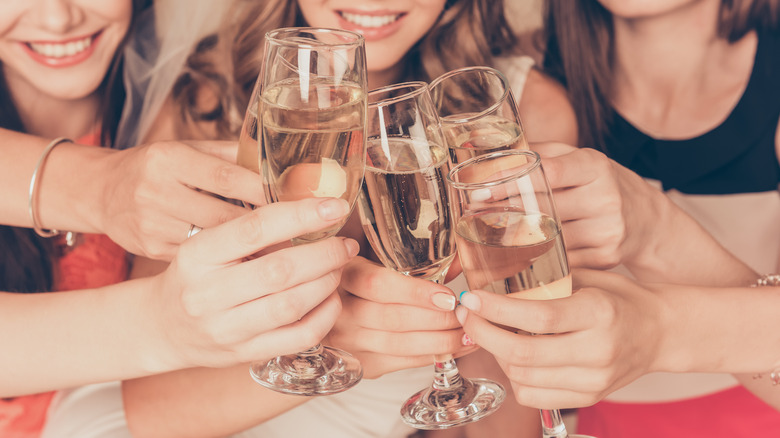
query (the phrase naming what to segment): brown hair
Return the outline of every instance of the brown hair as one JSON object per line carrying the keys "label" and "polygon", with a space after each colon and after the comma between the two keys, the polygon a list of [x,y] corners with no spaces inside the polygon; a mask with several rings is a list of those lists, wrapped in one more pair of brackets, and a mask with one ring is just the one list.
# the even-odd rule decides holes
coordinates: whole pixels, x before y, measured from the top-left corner
{"label": "brown hair", "polygon": [[[218,41],[213,40],[210,49],[219,48],[219,50],[196,50],[188,61],[186,71],[174,88],[173,97],[181,111],[184,125],[209,119],[189,105],[203,86],[220,90],[218,107],[207,109],[209,114],[220,113],[222,120],[216,119],[218,135],[223,135],[233,129],[227,116],[231,110],[243,114],[261,67],[265,33],[276,28],[307,25],[299,9],[297,0],[237,0],[233,13],[229,14]],[[448,0],[442,13],[432,28],[407,54],[402,81],[415,80],[428,81],[452,69],[473,65],[491,65],[493,57],[513,53],[517,48],[517,40],[505,18],[503,0]],[[212,74],[218,71],[213,65],[222,65],[221,71],[229,80],[218,79]]]}
{"label": "brown hair", "polygon": [[[597,0],[547,0],[544,11],[545,71],[565,85],[576,114],[582,144],[602,148],[609,124],[614,114],[611,106],[614,51],[614,34],[612,16]],[[718,34],[730,41],[736,41],[752,30],[776,29],[780,22],[780,0],[722,0],[719,13]]]}

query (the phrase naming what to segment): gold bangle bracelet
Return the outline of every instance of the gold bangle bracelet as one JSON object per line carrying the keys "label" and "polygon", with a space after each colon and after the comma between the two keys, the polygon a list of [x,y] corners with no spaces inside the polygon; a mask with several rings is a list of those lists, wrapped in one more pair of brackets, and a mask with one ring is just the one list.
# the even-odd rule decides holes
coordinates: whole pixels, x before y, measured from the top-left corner
{"label": "gold bangle bracelet", "polygon": [[[775,287],[780,286],[780,274],[765,274],[758,278],[755,283],[750,286],[753,287],[765,287],[763,286]],[[773,386],[777,386],[780,385],[780,368],[777,368],[769,373],[769,379]],[[757,374],[752,377],[755,379],[759,379],[763,378],[763,374]]]}
{"label": "gold bangle bracelet", "polygon": [[38,182],[40,179],[40,175],[47,159],[53,149],[58,145],[65,142],[74,143],[69,138],[60,137],[49,143],[43,151],[38,161],[34,170],[30,181],[28,199],[28,208],[34,230],[39,236],[48,238],[60,234],[60,231],[53,229],[43,229],[40,225],[39,219],[37,213],[36,206],[38,187]]}

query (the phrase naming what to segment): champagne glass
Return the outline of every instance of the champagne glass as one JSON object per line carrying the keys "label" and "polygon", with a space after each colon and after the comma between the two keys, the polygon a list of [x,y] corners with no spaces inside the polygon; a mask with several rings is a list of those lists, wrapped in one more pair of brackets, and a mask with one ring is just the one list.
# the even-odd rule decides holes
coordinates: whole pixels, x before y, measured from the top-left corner
{"label": "champagne glass", "polygon": [[[268,202],[289,201],[313,197],[339,197],[354,205],[362,181],[365,164],[366,71],[364,40],[358,33],[332,29],[304,28],[285,28],[267,32],[263,66],[245,117],[245,125],[241,135],[251,138],[253,133],[258,138],[259,166]],[[317,395],[337,393],[354,386],[362,377],[362,368],[358,360],[346,352],[319,344],[301,353],[274,358],[265,363],[255,362],[250,365],[251,376],[261,385],[283,393],[303,395]],[[292,239],[295,246],[335,236],[347,219],[335,226]],[[246,156],[245,161],[251,161],[251,150]],[[254,120],[257,127],[253,130],[251,125]]]}
{"label": "champagne glass", "polygon": [[453,164],[457,164],[469,158],[486,153],[507,149],[528,149],[518,109],[507,78],[498,70],[488,67],[477,66],[457,69],[441,75],[430,83],[430,92],[440,118],[446,142],[449,146],[450,157]]}
{"label": "champagne glass", "polygon": [[[450,167],[436,112],[432,105],[426,84],[422,82],[407,82],[369,92],[367,161],[365,176],[358,203],[362,226],[369,241],[383,265],[406,275],[442,283],[456,252],[445,177]],[[418,392],[405,402],[401,410],[402,418],[407,424],[420,429],[442,429],[478,420],[496,410],[504,399],[505,391],[499,384],[485,379],[466,379],[460,375],[452,354],[434,357],[434,380],[431,386]]]}
{"label": "champagne glass", "polygon": [[[572,282],[559,220],[555,210],[552,194],[538,154],[527,150],[506,150],[482,155],[467,160],[454,167],[447,176],[452,196],[452,213],[455,221],[456,237],[459,259],[470,289],[479,289],[520,299],[545,300],[571,296]],[[575,436],[568,435],[559,410],[540,410],[544,438],[562,438]],[[518,331],[510,327],[502,327],[512,331]]]}

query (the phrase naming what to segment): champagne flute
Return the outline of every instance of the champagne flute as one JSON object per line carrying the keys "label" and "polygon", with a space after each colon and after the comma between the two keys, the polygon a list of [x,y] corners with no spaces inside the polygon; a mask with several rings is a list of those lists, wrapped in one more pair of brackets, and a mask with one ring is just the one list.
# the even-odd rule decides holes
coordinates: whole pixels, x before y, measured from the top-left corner
{"label": "champagne flute", "polygon": [[[452,196],[452,212],[455,221],[456,237],[459,258],[470,289],[478,289],[522,299],[545,300],[571,296],[572,282],[559,219],[556,213],[551,190],[544,173],[539,155],[530,150],[504,150],[474,157],[455,166],[447,176]],[[576,437],[568,435],[559,410],[540,410],[544,438]],[[502,327],[512,331],[518,331],[511,327]]]}
{"label": "champagne flute", "polygon": [[[364,39],[357,33],[332,29],[304,28],[282,28],[267,33],[263,66],[245,117],[245,125],[241,135],[251,139],[253,133],[258,138],[259,166],[263,179],[267,202],[289,201],[312,197],[339,197],[354,205],[363,178],[365,154],[366,74]],[[346,352],[319,344],[301,353],[277,357],[265,363],[257,362],[250,364],[250,374],[261,385],[283,393],[303,395],[318,395],[342,392],[358,383],[362,377],[362,368],[358,360]],[[294,238],[294,246],[335,236],[347,219],[335,226]],[[251,161],[251,149],[242,160]],[[251,125],[254,120],[256,124],[254,131]]]}
{"label": "champagne flute", "polygon": [[505,149],[528,149],[516,102],[507,79],[500,71],[489,67],[478,66],[457,69],[441,75],[430,83],[430,92],[440,118],[444,135],[449,148],[450,158],[454,165],[474,156]]}
{"label": "champagne flute", "polygon": [[[365,177],[358,203],[362,225],[369,242],[384,265],[406,275],[442,283],[456,252],[445,177],[450,167],[436,112],[432,105],[426,84],[422,82],[407,82],[369,92],[367,161]],[[434,380],[431,386],[418,392],[405,402],[401,410],[402,418],[407,424],[420,429],[442,429],[475,421],[495,411],[504,399],[505,392],[501,385],[485,379],[466,379],[460,375],[453,357],[449,354],[434,357]]]}

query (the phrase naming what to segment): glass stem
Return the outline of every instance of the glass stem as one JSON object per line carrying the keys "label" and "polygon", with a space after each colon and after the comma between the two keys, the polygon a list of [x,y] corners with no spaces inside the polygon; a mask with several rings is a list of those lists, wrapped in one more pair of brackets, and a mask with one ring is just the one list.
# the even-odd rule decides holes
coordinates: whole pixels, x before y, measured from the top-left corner
{"label": "glass stem", "polygon": [[[463,381],[461,377],[453,355],[450,354],[434,355],[434,374],[433,389],[438,390],[447,389],[454,386],[461,386]],[[438,284],[443,284],[448,268],[446,268],[433,277],[427,279]]]}
{"label": "glass stem", "polygon": [[462,381],[460,374],[455,361],[452,355],[438,355],[434,357],[434,371],[433,390],[445,390],[455,386],[460,386]]}
{"label": "glass stem", "polygon": [[543,430],[543,438],[567,438],[568,434],[565,425],[562,420],[562,419],[559,409],[549,410],[542,409],[540,412]]}
{"label": "glass stem", "polygon": [[296,353],[300,356],[303,356],[316,355],[321,353],[322,349],[322,347],[320,343],[318,343],[318,344],[312,347],[298,353]]}

